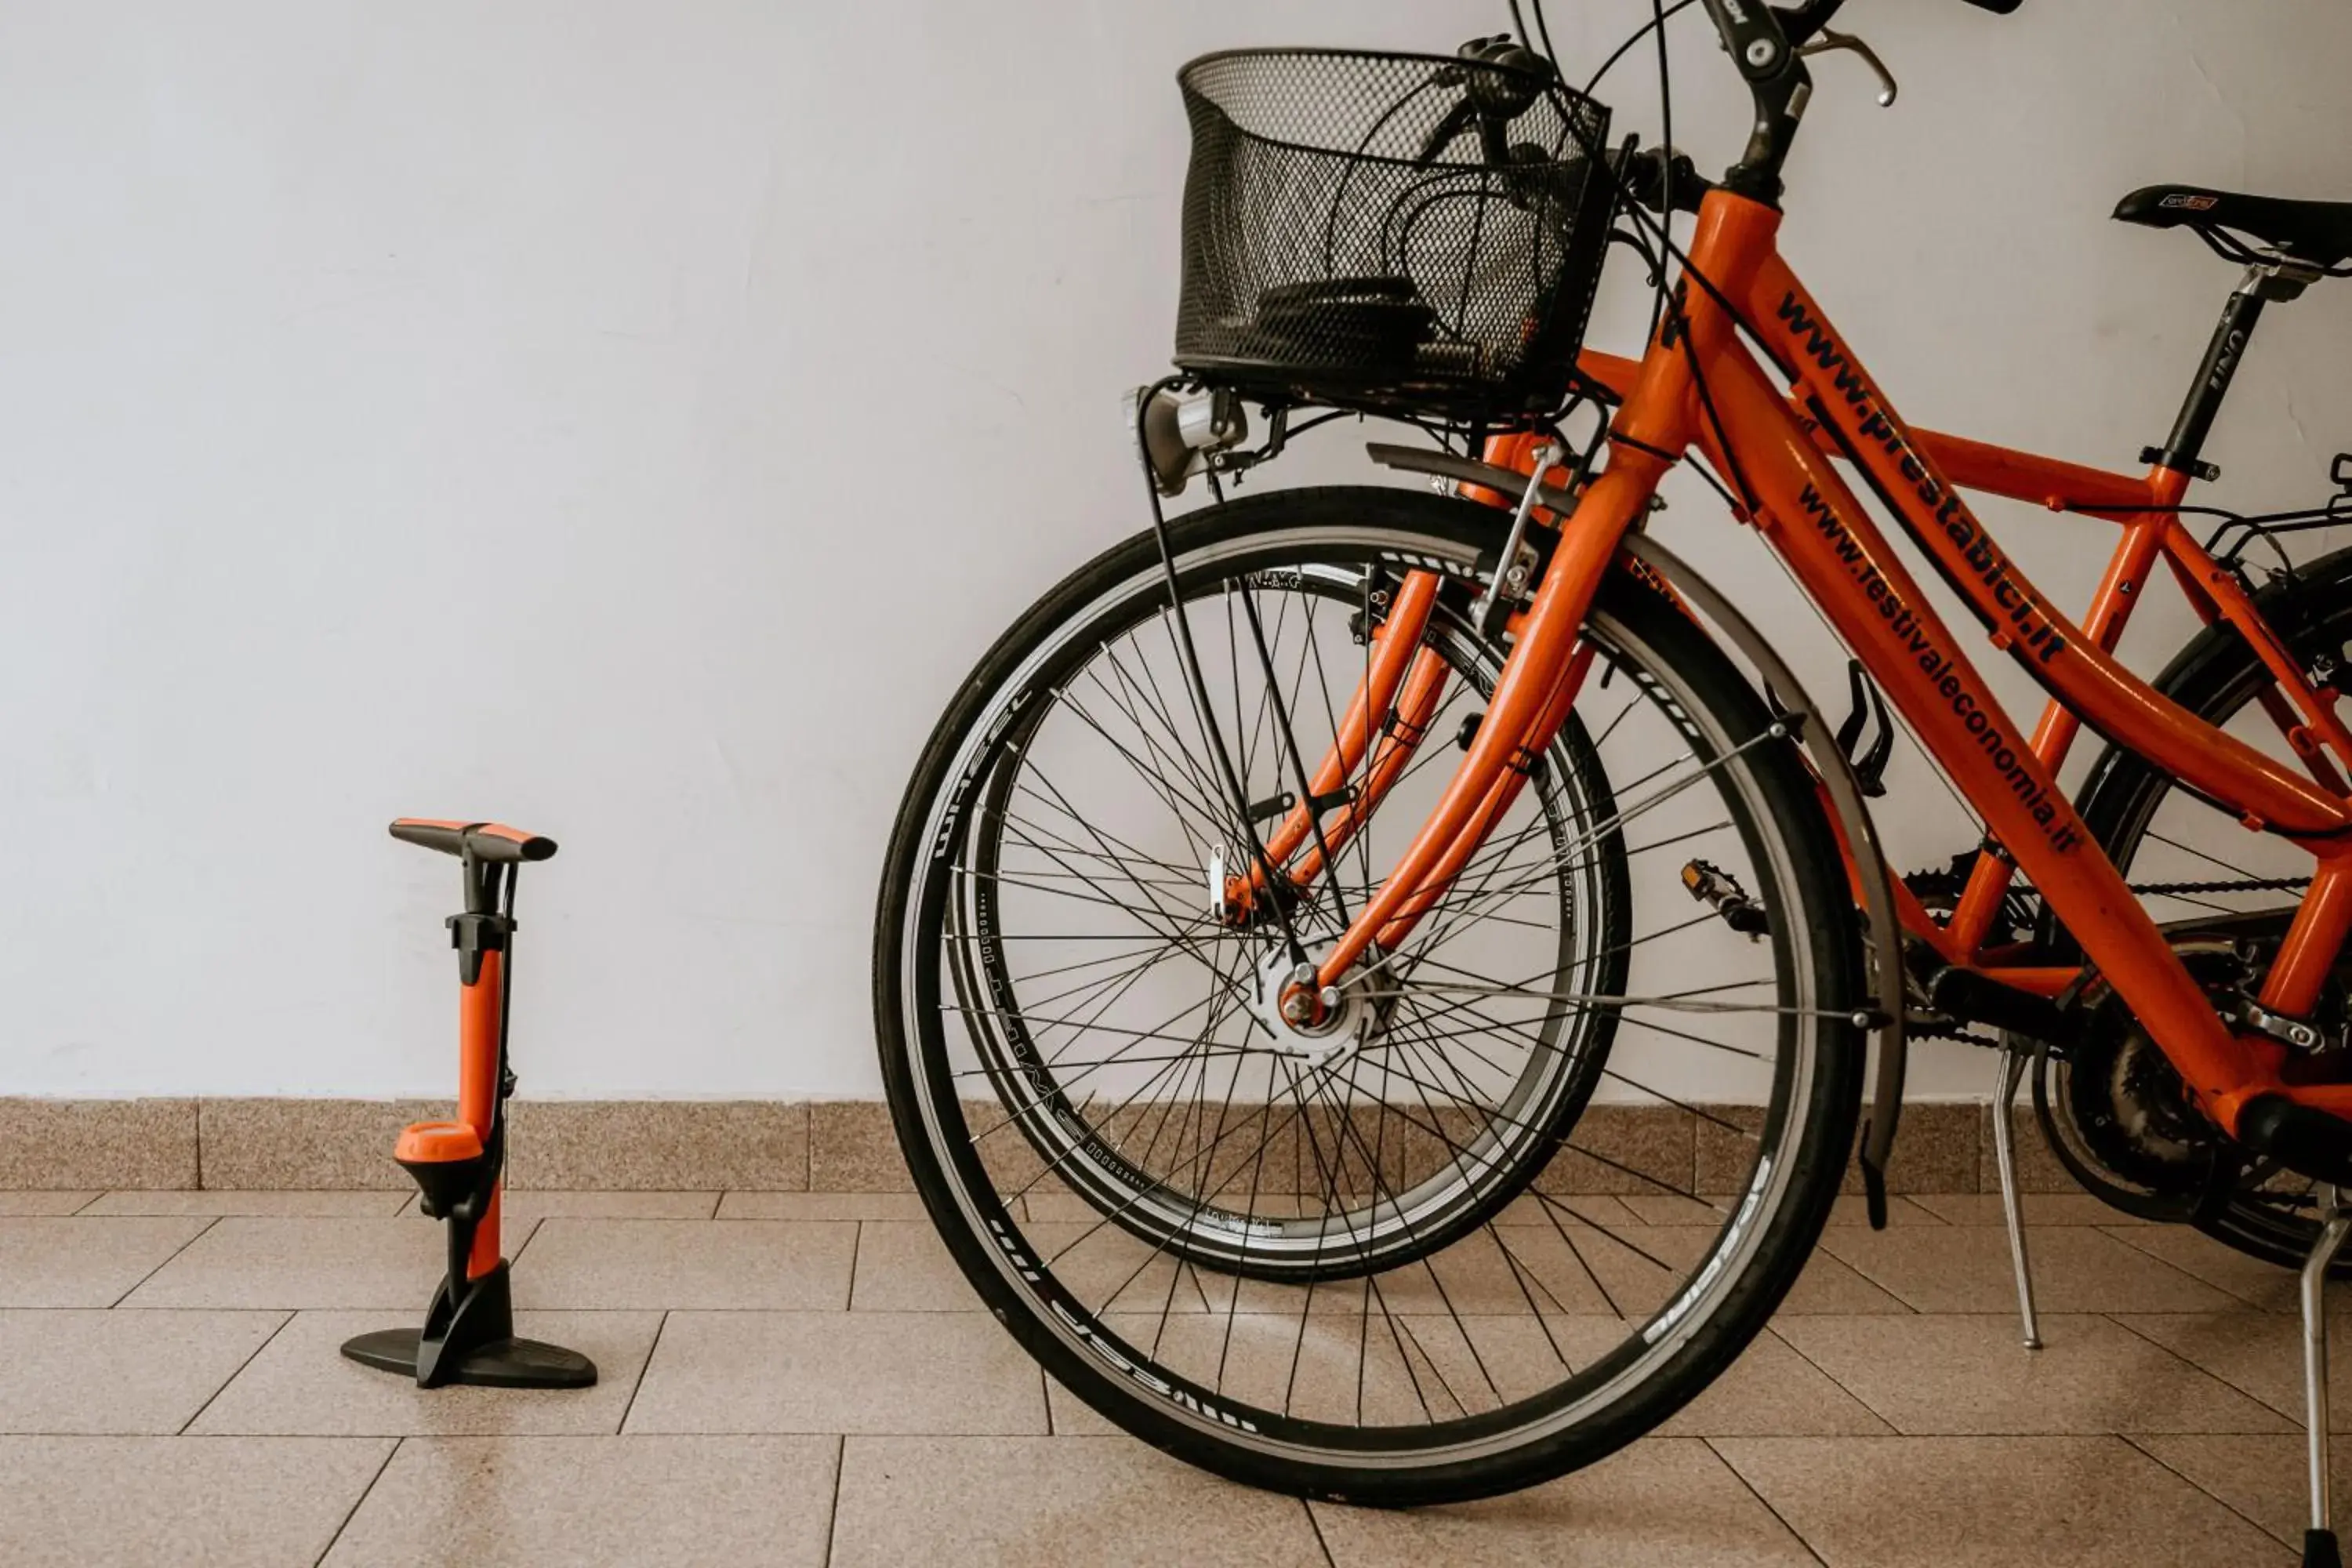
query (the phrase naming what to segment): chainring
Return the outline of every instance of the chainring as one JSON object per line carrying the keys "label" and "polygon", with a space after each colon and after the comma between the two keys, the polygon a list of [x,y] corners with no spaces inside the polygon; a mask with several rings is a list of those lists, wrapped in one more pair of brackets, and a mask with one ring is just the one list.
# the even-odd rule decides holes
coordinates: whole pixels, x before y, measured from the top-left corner
{"label": "chainring", "polygon": [[[2044,1048],[2037,1054],[2033,1080],[2034,1110],[2050,1149],[2078,1183],[2109,1205],[2146,1218],[2176,1221],[2190,1219],[2244,1174],[2245,1153],[2197,1108],[2178,1071],[2105,977],[2092,974],[2077,993],[2072,1011],[2082,1026],[2062,1053]],[[2237,947],[2226,942],[2189,938],[2175,942],[2175,951],[2218,1005],[2235,995],[2248,968]]]}

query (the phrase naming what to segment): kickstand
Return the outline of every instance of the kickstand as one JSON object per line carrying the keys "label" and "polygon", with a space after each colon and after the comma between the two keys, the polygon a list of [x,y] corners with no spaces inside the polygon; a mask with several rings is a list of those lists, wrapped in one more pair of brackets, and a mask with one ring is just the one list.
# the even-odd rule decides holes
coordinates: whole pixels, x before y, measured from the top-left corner
{"label": "kickstand", "polygon": [[2011,1115],[2016,1090],[2022,1079],[2025,1058],[2023,1051],[2006,1046],[2000,1049],[1993,1109],[1994,1144],[2006,1226],[2014,1269],[2024,1348],[2042,1349],[2017,1177]]}
{"label": "kickstand", "polygon": [[2324,1294],[2328,1270],[2352,1228],[2352,1210],[2345,1207],[2335,1184],[2322,1184],[2317,1189],[2323,1210],[2323,1227],[2300,1276],[2300,1304],[2304,1338],[2311,1523],[2305,1535],[2303,1568],[2341,1568],[2342,1561],[2336,1534],[2331,1526],[2328,1363]]}

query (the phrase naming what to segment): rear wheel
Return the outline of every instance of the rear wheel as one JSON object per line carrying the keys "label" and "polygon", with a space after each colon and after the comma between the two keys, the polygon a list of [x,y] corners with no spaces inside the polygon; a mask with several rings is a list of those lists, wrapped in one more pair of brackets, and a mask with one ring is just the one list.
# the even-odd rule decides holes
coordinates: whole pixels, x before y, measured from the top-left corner
{"label": "rear wheel", "polygon": [[[1576,718],[1531,769],[1528,787],[1416,931],[1351,986],[1336,1032],[1297,1038],[1265,1004],[1289,959],[1282,921],[1223,917],[1211,893],[1253,853],[1208,734],[1223,742],[1252,804],[1273,799],[1324,754],[1369,656],[1358,638],[1402,573],[1431,570],[1445,582],[1424,643],[1445,661],[1448,694],[1403,779],[1284,916],[1310,953],[1378,887],[1459,760],[1451,737],[1482,705],[1503,658],[1467,616],[1476,558],[1500,533],[1491,510],[1397,489],[1287,491],[1193,514],[1171,526],[1183,613],[1204,667],[1208,723],[1185,675],[1156,541],[1142,534],[1075,574],[1010,631],[958,695],[919,763],[893,839],[877,920],[875,983],[883,1068],[901,1143],[936,1224],[982,1299],[1067,1388],[1130,1431],[1205,1467],[1260,1486],[1397,1505],[1465,1498],[1527,1485],[1603,1456],[1657,1423],[1706,1385],[1761,1327],[1810,1253],[1846,1161],[1859,1091],[1859,938],[1836,847],[1791,742],[1705,636],[1657,594],[1625,578],[1610,583],[1586,629],[1596,660]],[[1769,929],[1748,936],[1687,893],[1678,868],[1694,861],[1739,888]]]}
{"label": "rear wheel", "polygon": [[[2253,837],[2203,803],[2173,788],[2173,780],[2135,755],[2111,748],[2084,784],[2080,807],[2085,825],[2148,905],[2158,921],[2193,934],[2200,925],[2275,946],[2310,869],[2310,857],[2281,840]],[[2159,691],[2204,719],[2290,762],[2293,758],[2257,700],[2273,682],[2254,652],[2234,631],[2221,626],[2202,633],[2171,661],[2155,683]],[[2259,595],[2262,612],[2319,684],[2336,683],[2352,661],[2352,550],[2324,557]],[[2244,1173],[2228,1202],[2197,1226],[2238,1250],[2299,1269],[2319,1235],[2314,1184],[2259,1165]],[[2163,1152],[2181,1142],[2179,1113],[2146,1120],[2157,1157],[2141,1163],[2137,1173],[2154,1178],[2164,1169]],[[2322,1009],[2336,1024],[2347,1018],[2346,961],[2338,955],[2337,975]],[[2138,1072],[2177,1081],[2168,1065],[2151,1058]],[[2110,1076],[2129,1088],[2131,1061],[2120,1058]],[[2335,1265],[2334,1278],[2352,1278],[2352,1258]]]}

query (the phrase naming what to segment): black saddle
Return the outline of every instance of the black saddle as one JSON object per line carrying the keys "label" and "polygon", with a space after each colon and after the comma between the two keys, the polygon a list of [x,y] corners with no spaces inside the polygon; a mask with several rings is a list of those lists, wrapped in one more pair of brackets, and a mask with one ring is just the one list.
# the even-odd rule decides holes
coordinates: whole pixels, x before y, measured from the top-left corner
{"label": "black saddle", "polygon": [[2352,203],[2296,200],[2219,191],[2189,185],[2162,184],[2135,190],[2119,203],[2112,215],[2117,220],[2156,227],[2189,226],[2234,259],[2249,259],[2219,242],[2233,235],[2249,236],[2292,258],[2328,268],[2352,256]]}

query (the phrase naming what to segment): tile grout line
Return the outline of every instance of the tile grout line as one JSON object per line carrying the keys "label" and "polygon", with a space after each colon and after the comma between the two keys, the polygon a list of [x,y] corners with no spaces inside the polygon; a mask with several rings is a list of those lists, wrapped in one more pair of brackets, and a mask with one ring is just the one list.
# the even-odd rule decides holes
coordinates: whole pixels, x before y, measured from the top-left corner
{"label": "tile grout line", "polygon": [[865,1221],[856,1221],[856,1227],[853,1237],[853,1250],[842,1310],[853,1310],[858,1264],[862,1249],[862,1238]]}
{"label": "tile grout line", "polygon": [[[2252,1517],[2172,1465],[2139,1442],[2134,1435],[2116,1433],[2112,1436],[2189,1487],[2196,1492],[2208,1498],[2229,1513],[2239,1518],[2260,1532],[2292,1548],[2299,1545],[2299,1541],[2284,1536]],[[2203,1436],[2241,1436],[2231,1434],[2204,1434]]]}
{"label": "tile grout line", "polygon": [[2263,1394],[2242,1385],[2220,1372],[2201,1365],[2179,1351],[2155,1339],[2137,1327],[2128,1320],[2144,1314],[2109,1311],[2095,1314],[2132,1334],[2144,1342],[2170,1356],[2193,1372],[2217,1383],[2263,1408],[2292,1423],[2296,1433],[2304,1430],[2303,1412],[2282,1409]]}
{"label": "tile grout line", "polygon": [[331,1552],[351,1522],[388,1468],[390,1464],[408,1439],[405,1436],[395,1436],[375,1472],[355,1499],[311,1567],[319,1568]]}
{"label": "tile grout line", "polygon": [[635,1401],[641,1392],[672,1310],[665,1308],[656,1326],[656,1330],[620,1417],[614,1429],[614,1435],[622,1436],[625,1434],[626,1420],[633,1412]]}
{"label": "tile grout line", "polygon": [[1336,1568],[1336,1560],[1321,1531],[1310,1500],[1301,1497],[1297,1500],[1304,1513],[1327,1568]]}
{"label": "tile grout line", "polygon": [[282,1332],[298,1314],[296,1310],[287,1310],[281,1321],[198,1407],[175,1431],[174,1436],[184,1436],[197,1420]]}
{"label": "tile grout line", "polygon": [[1870,1436],[1909,1436],[1885,1412],[1880,1410],[1865,1397],[1812,1358],[1790,1338],[1778,1331],[1776,1322],[1769,1321],[1762,1331],[1786,1347],[1802,1362],[1822,1376],[1833,1386],[1853,1400],[1888,1429],[1886,1434],[1870,1434]]}
{"label": "tile grout line", "polygon": [[2169,1258],[2138,1245],[2117,1231],[2138,1230],[2160,1231],[2174,1227],[2159,1225],[2137,1226],[2094,1226],[2089,1227],[2138,1254],[2194,1282],[2255,1310],[2267,1314],[2274,1312],[2274,1309],[2243,1296],[2228,1287],[2198,1276]]}
{"label": "tile grout line", "polygon": [[840,1497],[843,1475],[845,1466],[846,1433],[837,1436],[836,1448],[835,1473],[828,1518],[824,1558],[825,1568],[830,1568],[834,1556],[838,1523]]}
{"label": "tile grout line", "polygon": [[71,1211],[68,1217],[87,1215],[89,1210],[112,1194],[112,1188],[97,1192],[83,1205]]}
{"label": "tile grout line", "polygon": [[1702,1436],[1699,1441],[1726,1470],[1729,1472],[1740,1485],[1822,1568],[1828,1568],[1827,1561],[1801,1532],[1797,1531],[1780,1512],[1716,1445],[1716,1439]]}
{"label": "tile grout line", "polygon": [[215,1215],[208,1218],[206,1223],[114,1300],[107,1304],[107,1310],[118,1308],[129,1297],[217,1225],[223,1216]]}

